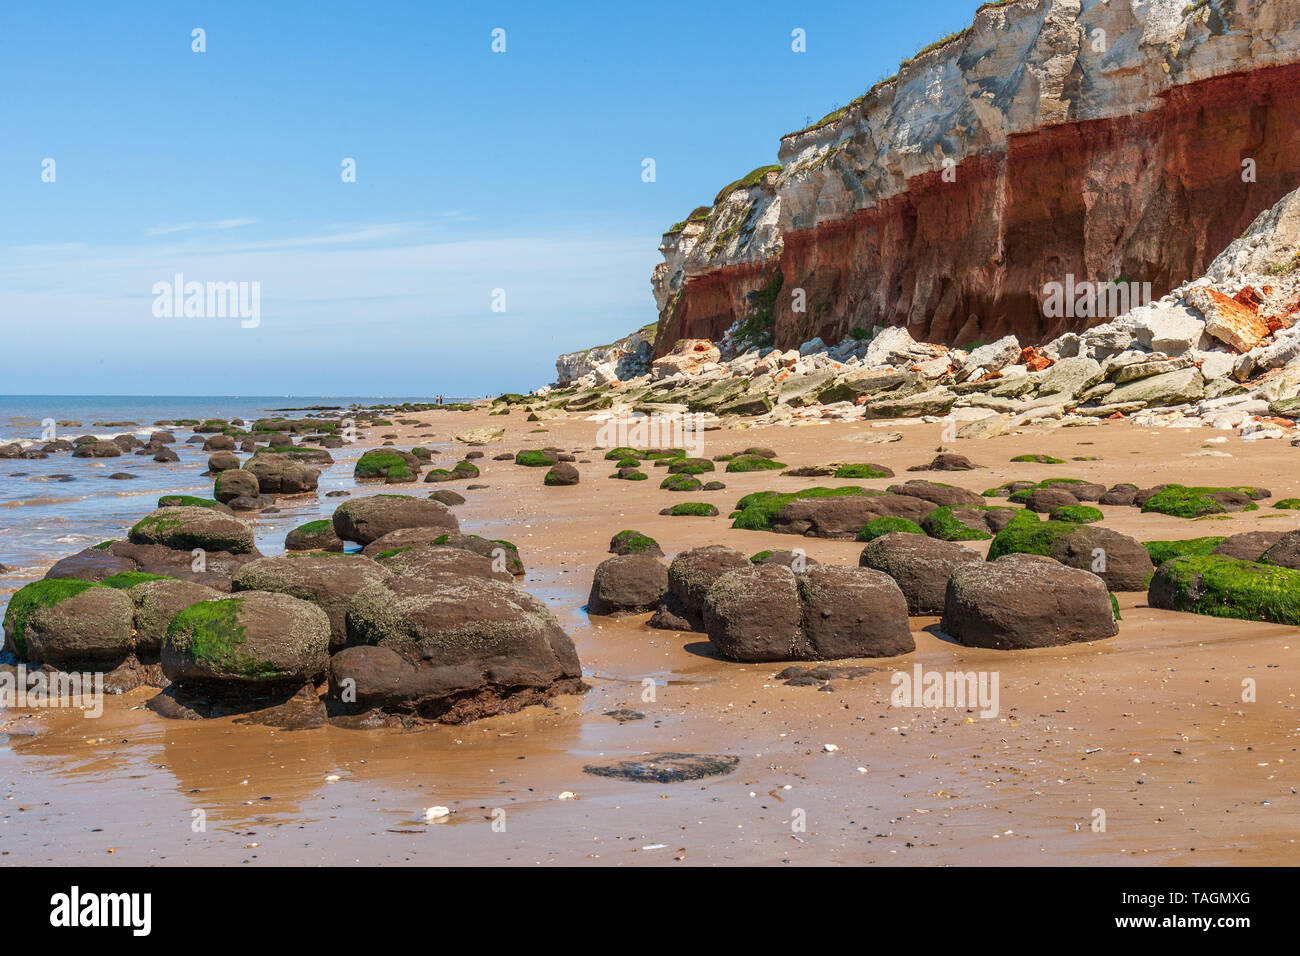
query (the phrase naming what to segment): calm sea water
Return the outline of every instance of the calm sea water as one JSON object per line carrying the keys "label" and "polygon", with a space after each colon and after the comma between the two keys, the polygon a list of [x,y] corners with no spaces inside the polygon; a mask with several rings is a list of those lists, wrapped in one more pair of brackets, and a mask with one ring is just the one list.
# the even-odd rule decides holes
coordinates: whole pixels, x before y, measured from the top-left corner
{"label": "calm sea water", "polygon": [[[204,474],[209,453],[185,442],[193,433],[185,427],[168,428],[178,439],[172,447],[181,460],[167,465],[132,453],[109,459],[76,459],[66,452],[41,460],[0,460],[0,564],[13,570],[0,574],[0,608],[15,589],[40,577],[55,560],[107,539],[123,537],[128,528],[155,507],[159,496],[173,492],[211,497],[212,479]],[[107,437],[130,432],[146,439],[158,420],[219,418],[252,420],[280,410],[315,406],[346,407],[431,401],[428,396],[410,397],[316,396],[306,397],[0,396],[0,444],[21,440],[41,440],[43,420],[79,421],[82,425],[57,429],[58,438],[72,439],[87,433]],[[300,523],[330,514],[341,499],[323,497],[328,490],[353,490],[352,468],[361,452],[382,442],[372,429],[372,444],[359,444],[331,451],[336,463],[321,470],[318,499],[282,500],[280,514],[262,515],[255,522],[259,548],[268,555],[281,552],[285,533]],[[96,426],[94,422],[138,422],[139,426]],[[115,472],[135,475],[130,480],[110,479]],[[437,443],[425,442],[438,456],[442,449]],[[283,412],[291,418],[305,413]]]}

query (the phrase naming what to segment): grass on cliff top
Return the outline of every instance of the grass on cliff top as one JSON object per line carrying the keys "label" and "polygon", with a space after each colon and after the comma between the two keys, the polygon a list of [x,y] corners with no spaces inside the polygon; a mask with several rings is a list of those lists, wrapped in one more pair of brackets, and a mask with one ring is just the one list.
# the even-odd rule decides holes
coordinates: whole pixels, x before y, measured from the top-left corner
{"label": "grass on cliff top", "polygon": [[743,497],[737,502],[736,509],[731,516],[733,520],[732,528],[751,530],[771,530],[771,521],[788,504],[799,499],[850,496],[873,494],[869,490],[856,486],[829,488],[819,486],[792,493],[780,493],[772,491],[755,492]]}
{"label": "grass on cliff top", "polygon": [[681,232],[689,222],[698,222],[706,220],[711,212],[713,207],[709,206],[698,206],[688,214],[686,219],[676,223],[667,230],[665,235],[675,234]]}
{"label": "grass on cliff top", "polygon": [[1220,555],[1185,555],[1170,560],[1156,572],[1172,597],[1175,610],[1221,617],[1266,621],[1290,625],[1300,624],[1300,571],[1235,559]]}
{"label": "grass on cliff top", "polygon": [[715,207],[736,189],[753,187],[758,184],[768,172],[779,172],[782,167],[778,164],[760,166],[751,171],[743,177],[723,187],[716,195],[714,201]]}

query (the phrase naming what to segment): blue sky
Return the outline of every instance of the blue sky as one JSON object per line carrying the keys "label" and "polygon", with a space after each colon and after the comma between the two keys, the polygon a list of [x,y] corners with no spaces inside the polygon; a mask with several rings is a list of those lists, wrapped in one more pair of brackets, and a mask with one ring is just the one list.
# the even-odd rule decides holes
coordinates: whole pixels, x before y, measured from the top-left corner
{"label": "blue sky", "polygon": [[[0,392],[8,394],[478,394],[535,387],[553,379],[555,354],[608,341],[657,318],[649,282],[662,230],[753,167],[775,162],[779,137],[857,96],[923,45],[972,21],[975,2],[547,4],[225,2],[5,3],[0,9]],[[192,281],[259,282],[261,319],[256,329],[229,318],[158,318],[153,313],[153,285],[180,273]],[[790,51],[794,28],[806,30],[807,53]],[[491,52],[491,31],[506,30],[506,53]],[[356,183],[341,182],[343,159],[356,161]],[[191,51],[194,28],[206,31],[206,53]],[[656,182],[641,181],[645,157],[656,162]],[[493,289],[505,289],[505,312],[491,310]],[[55,182],[41,182],[46,158],[54,159]]]}

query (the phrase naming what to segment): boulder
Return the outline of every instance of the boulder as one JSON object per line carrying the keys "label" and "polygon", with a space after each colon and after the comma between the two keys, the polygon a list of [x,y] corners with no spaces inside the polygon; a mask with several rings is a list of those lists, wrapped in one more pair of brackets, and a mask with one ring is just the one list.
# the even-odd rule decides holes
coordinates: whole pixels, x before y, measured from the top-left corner
{"label": "boulder", "polygon": [[293,495],[314,492],[318,487],[319,471],[285,454],[258,453],[242,466],[257,478],[261,494],[278,495]]}
{"label": "boulder", "polygon": [[1093,573],[1103,580],[1110,591],[1146,591],[1154,568],[1147,548],[1135,538],[1104,527],[1090,525],[1081,527],[1055,540],[1050,547],[1050,556],[1064,565]]}
{"label": "boulder", "polygon": [[116,457],[122,455],[122,449],[116,442],[94,440],[77,445],[71,456],[78,458],[95,458]]}
{"label": "boulder", "polygon": [[741,661],[764,661],[802,659],[806,655],[807,644],[802,627],[803,612],[795,574],[789,569],[777,564],[751,564],[746,561],[745,566],[720,574],[711,584],[701,605],[703,628],[717,652],[726,659]]}
{"label": "boulder", "polygon": [[562,486],[575,485],[579,483],[580,477],[578,470],[571,464],[563,462],[558,462],[549,469],[544,478],[544,484],[548,486]]}
{"label": "boulder", "polygon": [[503,564],[463,548],[428,545],[400,549],[395,553],[380,558],[381,565],[393,574],[437,582],[471,578],[512,583],[513,577]]}
{"label": "boulder", "polygon": [[891,576],[874,569],[836,565],[817,565],[796,576],[802,608],[803,633],[809,658],[832,659],[851,657],[887,657],[907,653],[916,648],[909,629],[907,599]]}
{"label": "boulder", "polygon": [[314,604],[279,592],[245,591],[228,597],[196,603],[178,613],[171,621],[163,642],[161,659],[164,675],[181,686],[211,686],[230,691],[281,685],[297,686],[322,674],[327,666],[331,624],[326,613]]}
{"label": "boulder", "polygon": [[712,545],[687,550],[678,554],[669,565],[667,590],[654,617],[648,622],[650,626],[673,630],[702,630],[703,601],[709,589],[717,578],[726,572],[750,567],[750,562],[742,552],[723,545]]}
{"label": "boulder", "polygon": [[882,517],[900,517],[918,523],[936,507],[934,503],[917,497],[901,494],[879,494],[796,499],[785,506],[771,519],[771,530],[781,533],[827,538],[855,539],[865,524],[874,519]]}
{"label": "boulder", "polygon": [[1112,637],[1118,632],[1107,588],[1101,578],[1089,572],[1067,567],[1048,557],[1013,553],[983,564],[966,564],[955,569],[949,579],[940,629],[963,645],[1001,649],[1017,649],[1053,646]]}
{"label": "boulder", "polygon": [[343,542],[334,531],[332,523],[329,519],[319,519],[301,525],[287,533],[285,543],[285,551],[323,551],[337,553],[343,551]]}
{"label": "boulder", "polygon": [[252,471],[237,468],[219,473],[214,480],[214,498],[224,504],[229,504],[240,497],[257,499],[260,495],[260,487],[257,477]]}
{"label": "boulder", "polygon": [[1289,533],[1281,531],[1253,531],[1228,536],[1213,549],[1212,553],[1247,561],[1258,562],[1262,560],[1262,556]]}
{"label": "boulder", "polygon": [[723,658],[742,661],[769,661],[891,656],[915,649],[908,626],[906,600],[892,578],[874,570],[821,564],[796,574],[782,565],[760,563],[721,575],[709,589],[703,608],[704,626],[711,642]]}
{"label": "boulder", "polygon": [[1296,570],[1300,570],[1300,532],[1286,532],[1275,543],[1266,549],[1258,559],[1260,563]]}
{"label": "boulder", "polygon": [[345,615],[351,598],[366,586],[389,579],[390,572],[371,559],[360,555],[333,554],[329,555],[294,554],[262,558],[244,565],[233,575],[232,588],[233,593],[252,591],[286,594],[313,604],[326,613],[330,627],[330,651],[342,649],[346,641]]}
{"label": "boulder", "polygon": [[143,659],[157,659],[168,627],[176,614],[196,603],[218,599],[223,596],[221,592],[207,586],[188,581],[164,580],[147,581],[136,585],[126,592],[134,604],[133,620],[135,631],[134,652]]}
{"label": "boulder", "polygon": [[190,551],[194,549],[235,554],[246,554],[255,552],[253,531],[251,527],[238,519],[211,508],[184,506],[157,509],[130,529],[129,539],[133,544],[148,545],[160,545],[168,549]]}
{"label": "boulder", "polygon": [[448,507],[437,501],[402,495],[388,495],[384,494],[352,499],[339,507],[334,513],[332,519],[336,534],[345,541],[352,541],[364,546],[394,531],[407,528],[440,528],[446,531],[459,531],[459,524],[455,515]]}
{"label": "boulder", "polygon": [[609,552],[616,555],[629,554],[645,554],[655,557],[663,557],[663,551],[656,540],[635,530],[625,530],[617,533],[611,538]]}
{"label": "boulder", "polygon": [[[948,484],[913,479],[900,484],[890,486],[888,490],[891,494],[907,496],[928,501],[937,506],[966,507],[980,507],[986,503],[980,494]],[[911,515],[901,515],[907,518]]]}
{"label": "boulder", "polygon": [[16,657],[30,663],[46,663],[70,669],[120,660],[130,654],[133,646],[133,604],[124,591],[74,579],[47,579],[26,585],[11,597],[4,618],[5,645]]}
{"label": "boulder", "polygon": [[224,471],[240,468],[240,461],[237,455],[232,452],[222,451],[214,454],[209,457],[207,465],[208,474],[217,475]]}
{"label": "boulder", "polygon": [[1036,488],[1030,492],[1025,502],[1026,509],[1037,513],[1050,513],[1060,507],[1074,506],[1080,503],[1079,499],[1069,491],[1065,490],[1065,486],[1056,485]]}
{"label": "boulder", "polygon": [[954,570],[961,565],[984,562],[980,554],[962,545],[917,534],[892,532],[872,540],[865,546],[859,558],[859,565],[885,573],[895,581],[905,597],[909,613],[916,615],[935,615],[943,613],[948,580]]}
{"label": "boulder", "polygon": [[350,645],[330,660],[330,690],[336,707],[356,711],[378,709],[452,723],[515,710],[557,694],[583,691],[581,668],[573,645],[546,604],[513,584],[475,579],[441,582],[396,577],[365,589],[354,598],[348,614]]}
{"label": "boulder", "polygon": [[596,568],[587,603],[587,613],[601,615],[636,614],[654,610],[668,588],[668,568],[650,554],[620,554],[601,562]]}

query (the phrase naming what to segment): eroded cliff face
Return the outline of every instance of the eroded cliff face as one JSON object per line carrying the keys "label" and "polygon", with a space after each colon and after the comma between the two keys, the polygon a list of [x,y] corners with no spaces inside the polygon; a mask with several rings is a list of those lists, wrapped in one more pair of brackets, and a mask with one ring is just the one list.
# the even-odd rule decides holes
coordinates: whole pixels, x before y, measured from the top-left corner
{"label": "eroded cliff face", "polygon": [[[958,345],[1014,333],[1023,342],[1042,341],[1106,321],[1107,317],[1046,318],[1042,303],[1047,282],[1119,280],[1149,282],[1156,298],[1196,275],[1261,212],[1300,184],[1300,0],[1147,0],[1015,0],[979,8],[971,28],[905,63],[898,74],[814,126],[781,139],[779,170],[757,171],[665,235],[652,281],[660,311],[657,355],[683,337],[716,339],[760,304],[776,345],[788,349],[816,336],[834,343],[856,328],[904,324],[915,338]],[[783,285],[770,309],[762,295],[779,270]]]}

